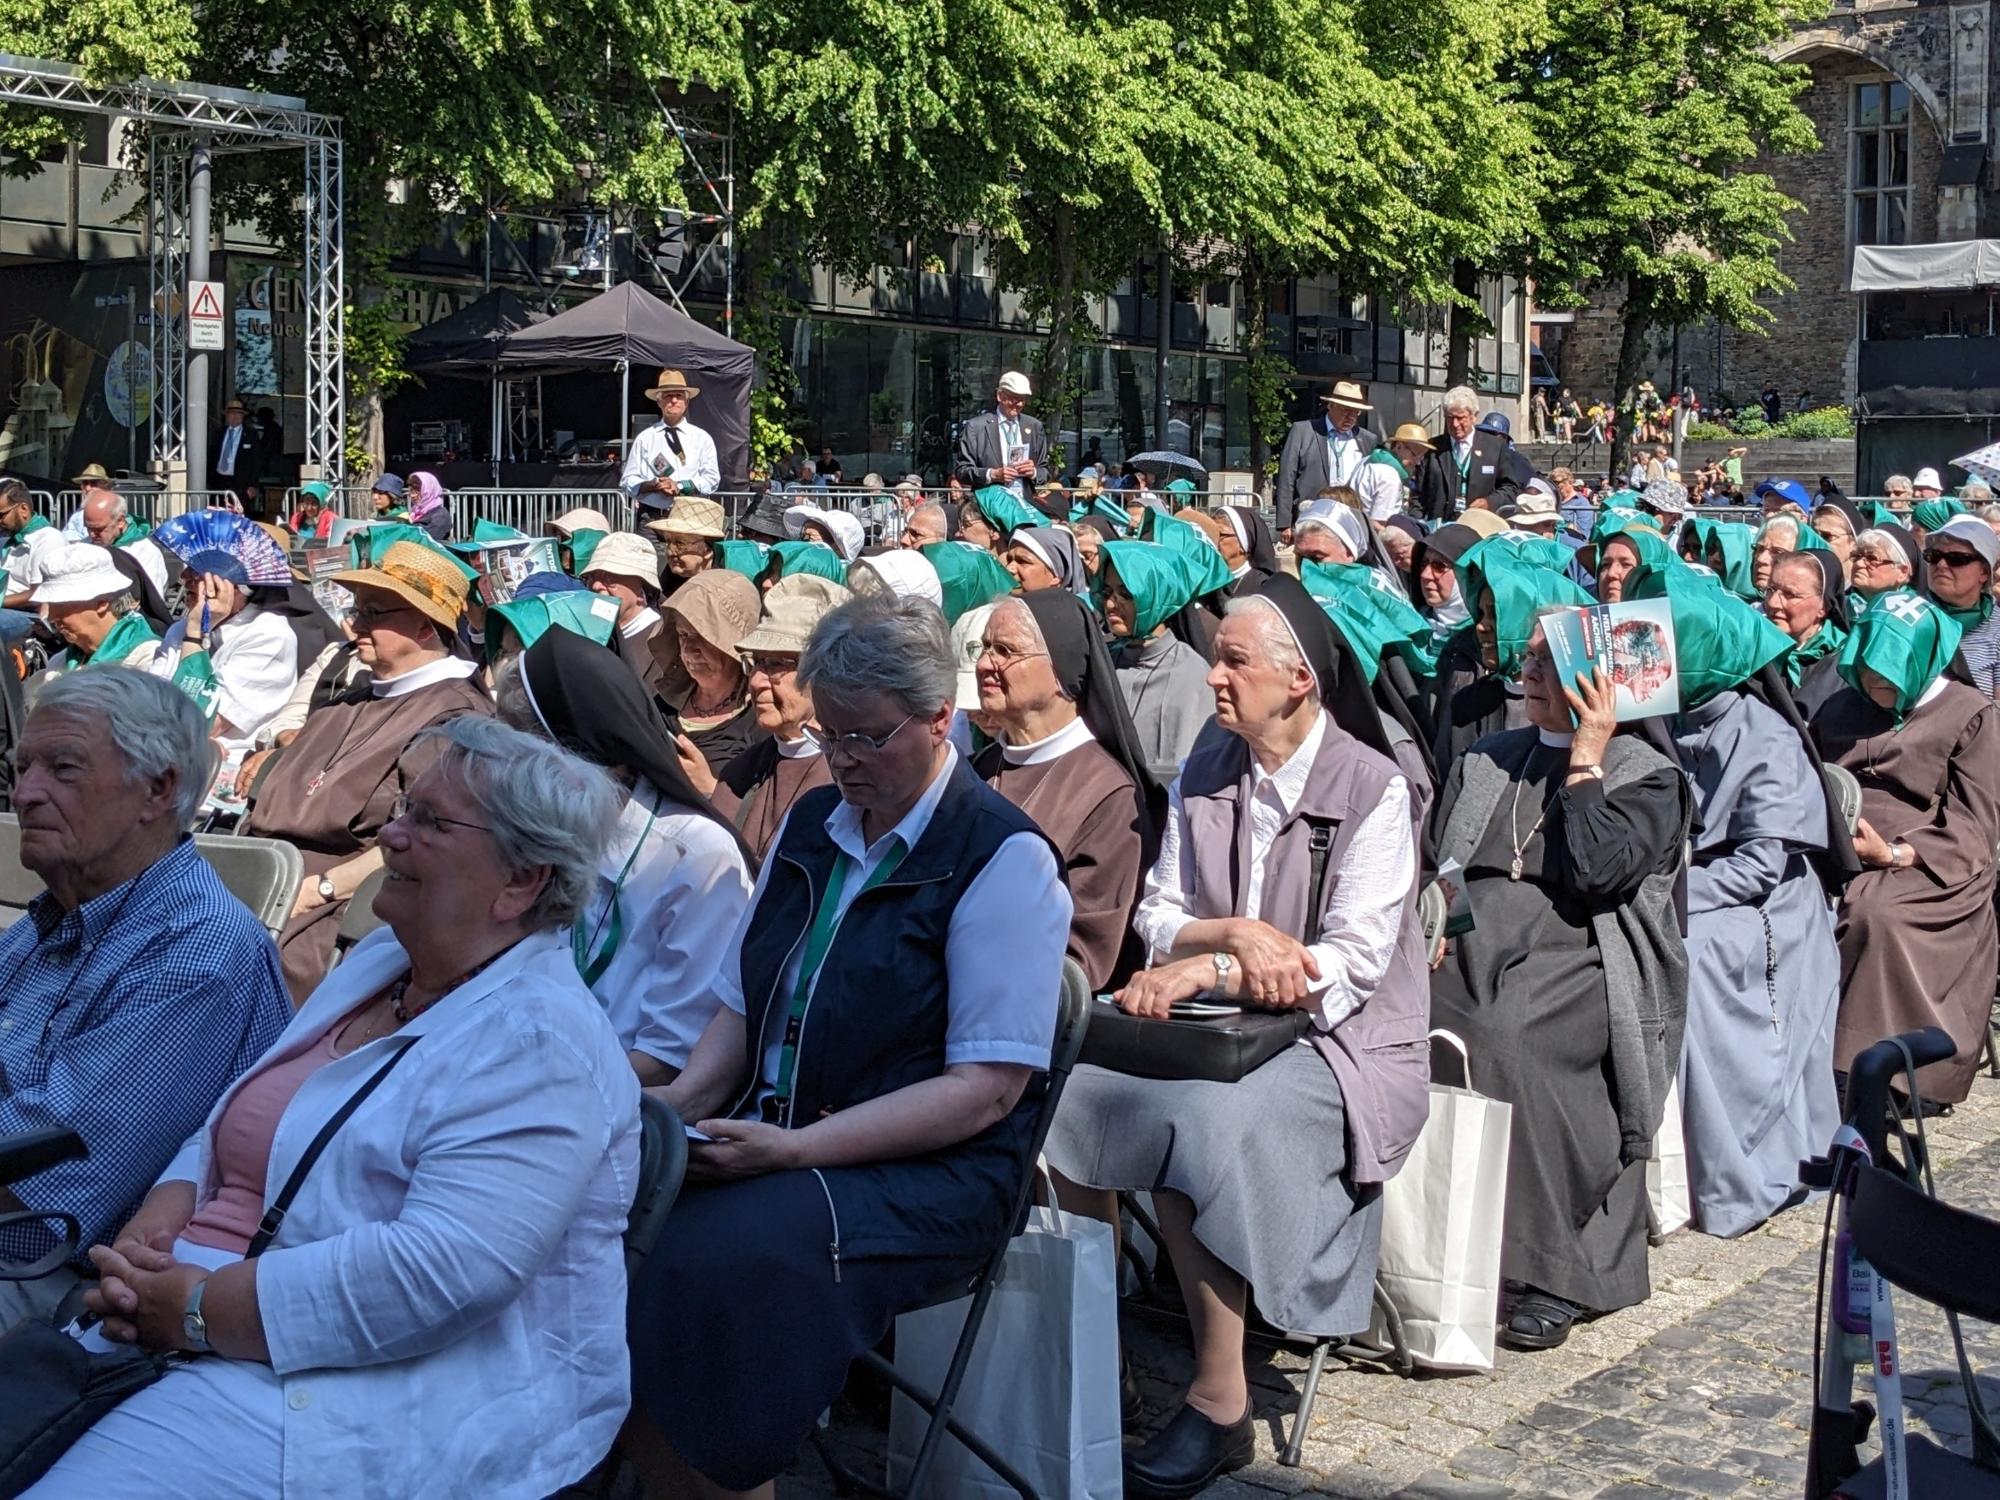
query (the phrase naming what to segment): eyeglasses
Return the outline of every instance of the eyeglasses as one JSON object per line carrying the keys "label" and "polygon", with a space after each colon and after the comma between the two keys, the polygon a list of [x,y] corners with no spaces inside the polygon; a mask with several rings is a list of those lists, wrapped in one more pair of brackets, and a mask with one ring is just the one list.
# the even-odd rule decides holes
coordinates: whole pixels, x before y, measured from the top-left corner
{"label": "eyeglasses", "polygon": [[355,624],[369,626],[412,612],[412,606],[406,605],[385,606],[370,604],[358,605],[353,608],[351,619]]}
{"label": "eyeglasses", "polygon": [[1002,643],[985,642],[979,659],[990,658],[1002,673],[1013,665],[1026,660],[1050,656],[1047,652],[1020,650]]}
{"label": "eyeglasses", "polygon": [[1955,569],[1981,563],[1985,560],[1978,555],[1970,552],[1946,552],[1934,549],[1926,549],[1922,555],[1925,562],[1932,567],[1943,566]]}
{"label": "eyeglasses", "polygon": [[667,537],[663,542],[664,550],[673,555],[703,554],[710,551],[713,545],[709,539],[696,537]]}
{"label": "eyeglasses", "polygon": [[390,809],[390,821],[406,823],[426,836],[445,826],[459,827],[489,833],[493,831],[489,826],[442,816],[426,805],[412,801],[406,794],[397,796]]}
{"label": "eyeglasses", "polygon": [[762,675],[773,680],[796,673],[800,660],[795,656],[767,656],[760,653],[751,653],[745,658],[750,674]]}
{"label": "eyeglasses", "polygon": [[1856,568],[1881,566],[1886,567],[1892,567],[1897,565],[1898,559],[1880,556],[1856,553],[1851,560],[1851,566]]}
{"label": "eyeglasses", "polygon": [[913,712],[888,732],[878,737],[856,732],[825,736],[822,741],[824,753],[831,755],[839,751],[852,759],[880,753],[916,716]]}

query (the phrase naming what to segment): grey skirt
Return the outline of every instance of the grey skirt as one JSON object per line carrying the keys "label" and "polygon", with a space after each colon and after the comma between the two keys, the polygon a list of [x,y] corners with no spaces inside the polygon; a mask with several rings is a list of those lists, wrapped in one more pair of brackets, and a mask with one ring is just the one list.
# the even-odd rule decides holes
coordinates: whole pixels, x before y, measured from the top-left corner
{"label": "grey skirt", "polygon": [[1045,1148],[1049,1163],[1068,1180],[1104,1191],[1177,1191],[1194,1204],[1194,1234],[1207,1249],[1246,1280],[1259,1313],[1277,1328],[1300,1334],[1341,1335],[1360,1332],[1369,1325],[1381,1230],[1381,1192],[1378,1183],[1357,1190],[1344,1175],[1347,1165],[1345,1113],[1338,1082],[1319,1052],[1300,1042],[1236,1083],[1142,1079],[1087,1065],[1077,1067],[1066,1088]]}

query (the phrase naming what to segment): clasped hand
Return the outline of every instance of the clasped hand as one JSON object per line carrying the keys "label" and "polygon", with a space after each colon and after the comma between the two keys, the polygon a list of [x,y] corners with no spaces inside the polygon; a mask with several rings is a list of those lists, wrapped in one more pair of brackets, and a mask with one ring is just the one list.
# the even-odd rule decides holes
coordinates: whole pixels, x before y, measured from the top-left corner
{"label": "clasped hand", "polygon": [[185,1348],[184,1316],[190,1293],[209,1273],[198,1266],[175,1261],[169,1253],[125,1237],[115,1247],[93,1246],[88,1253],[101,1278],[85,1295],[85,1306],[101,1318],[103,1336],[116,1343],[137,1344],[152,1350]]}
{"label": "clasped hand", "polygon": [[1234,961],[1227,986],[1216,987],[1216,964],[1209,954],[1199,954],[1138,972],[1113,998],[1127,1013],[1164,1019],[1173,1004],[1215,989],[1219,997],[1275,1009],[1293,1008],[1310,1000],[1312,984],[1321,977],[1318,962],[1305,944],[1262,921],[1240,917],[1226,923],[1219,948]]}

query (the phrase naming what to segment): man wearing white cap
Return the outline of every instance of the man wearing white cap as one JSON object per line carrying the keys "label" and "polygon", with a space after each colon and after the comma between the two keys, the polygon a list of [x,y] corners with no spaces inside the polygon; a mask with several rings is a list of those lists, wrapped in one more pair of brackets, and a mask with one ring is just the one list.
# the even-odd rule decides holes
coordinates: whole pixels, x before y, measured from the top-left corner
{"label": "man wearing white cap", "polygon": [[1365,390],[1350,379],[1331,382],[1320,397],[1321,412],[1310,419],[1293,424],[1282,449],[1275,499],[1276,521],[1281,540],[1288,540],[1301,506],[1311,502],[1327,488],[1349,485],[1378,442],[1376,434],[1358,423],[1369,404]]}
{"label": "man wearing white cap", "polygon": [[711,495],[720,487],[720,475],[716,446],[711,435],[686,419],[691,401],[701,393],[698,387],[690,386],[680,370],[661,369],[657,382],[644,393],[657,403],[662,419],[631,442],[619,487],[641,509],[664,512],[676,496],[694,494]]}
{"label": "man wearing white cap", "polygon": [[117,567],[108,548],[85,542],[69,542],[49,556],[32,599],[64,641],[66,648],[49,661],[51,672],[64,672],[86,665],[123,665],[147,668],[156,652],[159,639],[136,606],[134,581]]}
{"label": "man wearing white cap", "polygon": [[1048,439],[1041,423],[1022,409],[1033,391],[1026,375],[1011,370],[1000,377],[995,394],[995,409],[973,416],[961,427],[954,472],[962,482],[975,489],[991,484],[1003,485],[1019,500],[1026,502],[1030,487],[1047,481]]}
{"label": "man wearing white cap", "polygon": [[1912,495],[1918,500],[1939,498],[1942,494],[1943,490],[1942,482],[1937,469],[1930,467],[1923,467],[1918,470],[1911,482]]}

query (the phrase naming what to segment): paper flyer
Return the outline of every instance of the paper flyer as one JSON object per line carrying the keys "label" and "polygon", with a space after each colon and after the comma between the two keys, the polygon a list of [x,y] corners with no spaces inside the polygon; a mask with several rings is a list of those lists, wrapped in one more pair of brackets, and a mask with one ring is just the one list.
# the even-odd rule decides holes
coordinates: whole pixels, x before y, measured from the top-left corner
{"label": "paper flyer", "polygon": [[1679,712],[1680,705],[1674,629],[1669,599],[1659,598],[1585,607],[1546,616],[1541,622],[1556,672],[1566,686],[1598,667],[1613,684],[1616,696],[1615,719],[1621,723]]}

